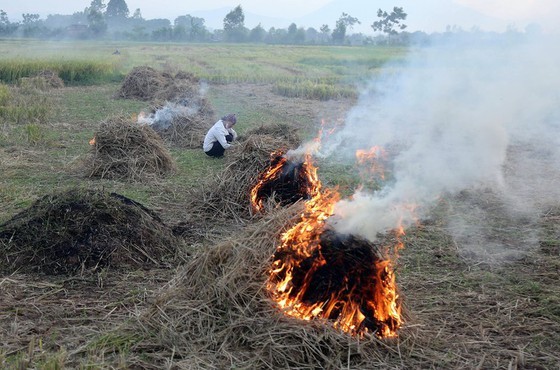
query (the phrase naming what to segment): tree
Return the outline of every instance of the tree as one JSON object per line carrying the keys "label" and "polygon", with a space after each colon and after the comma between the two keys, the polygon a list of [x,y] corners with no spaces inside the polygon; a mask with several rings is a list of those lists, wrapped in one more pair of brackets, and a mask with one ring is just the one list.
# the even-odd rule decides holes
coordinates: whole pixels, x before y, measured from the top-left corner
{"label": "tree", "polygon": [[377,15],[380,20],[374,22],[371,26],[374,31],[381,31],[389,36],[398,34],[398,31],[394,29],[397,28],[403,30],[407,27],[405,24],[401,24],[400,22],[406,20],[407,14],[404,12],[402,7],[394,7],[392,12],[388,13],[380,9],[378,10]]}
{"label": "tree", "polygon": [[[208,32],[204,24],[205,20],[202,18],[192,16],[187,14],[187,15],[177,17],[174,21],[174,30],[176,33],[177,38],[189,41],[200,41],[204,40]],[[183,35],[180,38],[179,35]]]}
{"label": "tree", "polygon": [[0,9],[0,35],[5,36],[12,34],[18,27],[18,23],[11,23],[8,18],[7,13],[3,10]]}
{"label": "tree", "polygon": [[23,27],[23,35],[26,37],[33,37],[39,35],[40,31],[40,18],[39,14],[24,13],[26,14],[22,14],[23,19],[22,23]]}
{"label": "tree", "polygon": [[266,35],[266,30],[262,27],[260,23],[250,31],[249,36],[249,41],[252,42],[259,43],[263,42],[264,39]]}
{"label": "tree", "polygon": [[323,24],[320,28],[321,36],[321,42],[328,43],[330,39],[330,32],[331,34],[330,28],[327,24]]}
{"label": "tree", "polygon": [[137,20],[141,20],[143,19],[142,16],[140,8],[137,8],[134,12],[132,16],[132,18]]}
{"label": "tree", "polygon": [[335,29],[333,30],[332,35],[333,42],[343,44],[346,34],[348,28],[352,28],[356,23],[360,25],[360,21],[356,18],[349,15],[343,12],[340,18],[337,20]]}
{"label": "tree", "polygon": [[125,0],[109,0],[107,7],[106,13],[105,13],[108,18],[127,18],[129,14],[129,10]]}
{"label": "tree", "polygon": [[104,5],[104,0],[92,0],[88,9],[87,7],[87,12],[94,10],[99,12],[102,14],[106,7],[105,3]]}
{"label": "tree", "polygon": [[106,23],[102,13],[100,11],[90,7],[87,17],[88,23],[88,27],[89,31],[92,35],[97,37],[102,35],[106,32],[107,28],[107,23]]}
{"label": "tree", "polygon": [[288,26],[287,37],[286,43],[294,43],[296,42],[297,30],[297,26],[295,23],[291,23],[289,27]]}
{"label": "tree", "polygon": [[239,5],[236,7],[226,15],[223,22],[224,26],[224,34],[227,41],[240,42],[245,40],[246,30],[244,26],[244,22],[245,18],[241,5]]}

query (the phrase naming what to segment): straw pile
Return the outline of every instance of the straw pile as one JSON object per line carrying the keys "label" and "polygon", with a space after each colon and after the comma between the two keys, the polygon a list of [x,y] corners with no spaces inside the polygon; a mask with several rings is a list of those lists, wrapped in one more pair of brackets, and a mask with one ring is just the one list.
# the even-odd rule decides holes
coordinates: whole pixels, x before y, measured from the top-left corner
{"label": "straw pile", "polygon": [[165,77],[160,73],[151,67],[143,66],[134,67],[130,73],[125,78],[116,96],[122,98],[129,98],[143,100],[151,100],[157,95],[155,94],[164,88],[166,81]]}
{"label": "straw pile", "polygon": [[306,322],[289,318],[280,313],[275,304],[266,296],[265,285],[270,259],[281,232],[302,210],[299,204],[278,211],[262,219],[234,237],[216,246],[202,250],[180,271],[165,291],[156,298],[155,304],[140,317],[137,325],[130,329],[137,333],[144,331],[145,340],[137,345],[150,364],[162,364],[172,357],[175,368],[249,368],[253,369],[276,368],[369,368],[382,362],[375,350],[375,337],[359,341],[320,322]]}
{"label": "straw pile", "polygon": [[120,88],[116,94],[117,98],[137,99],[147,101],[167,101],[172,100],[184,95],[193,95],[199,91],[199,80],[193,75],[182,71],[178,72],[174,75],[164,72],[160,72],[151,67],[145,66],[140,66],[133,68],[123,81]]}
{"label": "straw pile", "polygon": [[[326,369],[479,368],[517,369],[532,368],[557,368],[560,360],[559,353],[558,289],[557,274],[552,273],[559,261],[548,256],[530,256],[506,268],[467,265],[457,254],[457,246],[437,221],[408,231],[405,242],[408,247],[404,270],[398,275],[399,285],[407,293],[403,300],[407,303],[405,323],[397,339],[356,338],[343,334],[316,320],[306,322],[284,317],[267,297],[265,286],[270,260],[282,228],[294,221],[292,216],[302,208],[296,205],[269,214],[216,246],[201,250],[176,276],[132,327],[119,328],[118,334],[128,331],[143,337],[131,347],[130,365],[184,369],[199,368],[241,368],[270,369],[277,368]],[[105,353],[112,353],[114,348],[108,347]],[[382,245],[395,245],[393,240]]]}
{"label": "straw pile", "polygon": [[64,83],[57,73],[51,70],[41,70],[37,75],[37,77],[44,79],[49,87],[54,88],[60,88],[64,87]]}
{"label": "straw pile", "polygon": [[310,171],[309,164],[304,161],[292,161],[283,156],[283,152],[271,158],[270,167],[279,171],[270,173],[267,171],[262,172],[258,179],[258,187],[254,188],[252,195],[255,203],[254,205],[256,210],[261,210],[266,203],[278,204],[284,206],[294,203],[302,199],[310,199],[315,185],[310,176]]}
{"label": "straw pile", "polygon": [[250,193],[260,173],[270,166],[271,154],[279,150],[287,150],[286,143],[283,139],[266,135],[250,135],[244,141],[236,142],[226,155],[226,167],[222,172],[207,179],[204,185],[194,190],[189,198],[192,200],[188,207],[200,219],[206,219],[210,225],[216,221],[226,219],[241,221],[251,218]]}
{"label": "straw pile", "polygon": [[163,266],[165,260],[173,257],[178,242],[170,230],[153,211],[130,199],[118,194],[92,190],[72,189],[66,192],[47,195],[37,201],[29,208],[21,212],[0,226],[0,264],[9,271],[40,272],[48,274],[72,274],[80,272],[93,271],[107,267],[143,267]]}
{"label": "straw pile", "polygon": [[134,123],[122,116],[115,116],[102,123],[94,136],[95,142],[92,146],[92,157],[87,161],[86,166],[89,177],[95,177],[115,179],[125,179],[140,180],[145,178],[162,176],[175,170],[174,161],[162,140],[153,129],[148,126]]}
{"label": "straw pile", "polygon": [[247,131],[244,135],[240,136],[239,140],[244,140],[249,137],[253,135],[266,135],[278,138],[283,138],[287,146],[292,147],[298,146],[301,142],[299,135],[296,128],[292,125],[284,123],[272,123],[270,124],[263,124],[259,126],[253,128]]}
{"label": "straw pile", "polygon": [[18,82],[18,86],[23,89],[27,90],[31,89],[32,90],[47,91],[54,88],[60,88],[64,87],[64,81],[60,78],[56,72],[49,70],[43,70],[32,76],[20,78]]}
{"label": "straw pile", "polygon": [[192,74],[180,71],[174,75],[164,72],[161,75],[165,81],[163,88],[159,91],[157,91],[154,97],[156,101],[171,101],[185,97],[190,98],[200,95],[200,80]]}

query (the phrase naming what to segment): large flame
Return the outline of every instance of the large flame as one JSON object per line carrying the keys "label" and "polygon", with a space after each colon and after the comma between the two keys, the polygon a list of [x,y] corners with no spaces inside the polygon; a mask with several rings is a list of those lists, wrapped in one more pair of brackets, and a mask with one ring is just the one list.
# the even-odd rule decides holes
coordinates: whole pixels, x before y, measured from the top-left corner
{"label": "large flame", "polygon": [[[375,276],[359,277],[344,277],[346,284],[350,279],[354,282],[351,289],[349,284],[339,292],[332,292],[328,298],[319,302],[309,303],[308,297],[316,287],[313,280],[313,273],[324,267],[327,262],[322,252],[321,236],[326,230],[326,220],[333,214],[334,206],[340,197],[337,191],[327,189],[321,192],[321,183],[316,176],[317,168],[311,165],[315,190],[312,198],[305,203],[305,209],[301,216],[301,221],[283,234],[281,238],[281,244],[276,251],[267,282],[267,287],[273,299],[286,315],[306,320],[317,319],[325,319],[331,321],[335,327],[351,334],[361,336],[372,331],[370,323],[375,322],[374,329],[378,337],[394,337],[402,323],[400,302],[391,259],[378,259],[374,267],[367,269]],[[307,272],[301,281],[301,271],[303,264]],[[271,176],[278,169],[272,168],[266,172]],[[348,289],[360,290],[359,292],[349,291]],[[371,314],[375,317],[366,317]]]}
{"label": "large flame", "polygon": [[[255,185],[251,190],[250,197],[252,209],[256,213],[263,209],[265,200],[261,193],[264,187],[271,182],[277,180],[282,176],[289,161],[287,157],[281,152],[275,152],[271,154],[271,165],[267,170],[260,174]],[[311,164],[311,155],[306,154],[301,164],[297,175],[299,178],[297,185],[307,187],[299,192],[303,198],[311,198],[320,192],[321,185],[317,175],[317,168]]]}

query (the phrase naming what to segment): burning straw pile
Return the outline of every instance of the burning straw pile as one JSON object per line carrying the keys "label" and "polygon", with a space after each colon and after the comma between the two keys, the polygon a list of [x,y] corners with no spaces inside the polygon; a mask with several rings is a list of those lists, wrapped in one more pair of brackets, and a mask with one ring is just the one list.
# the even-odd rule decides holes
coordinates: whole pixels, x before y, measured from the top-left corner
{"label": "burning straw pile", "polygon": [[149,126],[137,124],[122,116],[118,116],[109,119],[101,124],[90,144],[92,144],[92,153],[86,164],[88,176],[113,179],[128,179],[139,180],[149,177],[158,177],[173,172],[175,168],[175,163],[160,137]]}
{"label": "burning straw pile", "polygon": [[5,269],[11,271],[37,271],[49,274],[70,274],[88,271],[93,271],[106,267],[145,267],[162,266],[174,257],[178,242],[170,230],[153,211],[134,201],[119,194],[90,190],[73,189],[66,192],[48,195],[38,200],[30,207],[0,226],[0,265]]}
{"label": "burning straw pile", "polygon": [[301,321],[283,315],[265,292],[265,281],[277,240],[284,227],[292,221],[301,210],[301,203],[290,207],[278,209],[221,244],[200,251],[178,274],[167,289],[157,298],[152,308],[139,317],[139,322],[128,329],[136,333],[143,332],[143,339],[132,351],[139,350],[148,362],[162,365],[171,359],[177,368],[337,368],[372,368],[383,365],[388,353],[376,350],[376,336],[366,337],[359,341],[319,321]]}
{"label": "burning straw pile", "polygon": [[278,150],[285,151],[287,148],[284,139],[268,135],[260,135],[256,134],[248,136],[236,143],[226,154],[226,167],[221,173],[212,175],[203,186],[193,191],[191,198],[192,202],[188,208],[194,213],[198,213],[200,218],[208,217],[212,220],[219,219],[227,219],[240,220],[250,218],[252,212],[249,197],[251,190],[254,186],[260,173],[270,165],[271,154]]}
{"label": "burning straw pile", "polygon": [[137,121],[142,124],[146,124],[153,128],[163,139],[167,143],[174,146],[182,148],[200,149],[203,143],[204,137],[209,128],[215,122],[213,109],[205,97],[197,94],[183,94],[180,98],[169,101],[164,105],[153,109],[150,114],[140,113]]}
{"label": "burning straw pile", "polygon": [[316,169],[310,165],[309,158],[306,160],[297,160],[289,159],[282,153],[275,153],[272,157],[270,164],[267,170],[260,173],[255,185],[251,190],[251,204],[254,212],[260,212],[267,208],[272,208],[277,205],[284,206],[294,203],[302,199],[307,200],[311,198],[320,189],[315,185],[318,184]]}

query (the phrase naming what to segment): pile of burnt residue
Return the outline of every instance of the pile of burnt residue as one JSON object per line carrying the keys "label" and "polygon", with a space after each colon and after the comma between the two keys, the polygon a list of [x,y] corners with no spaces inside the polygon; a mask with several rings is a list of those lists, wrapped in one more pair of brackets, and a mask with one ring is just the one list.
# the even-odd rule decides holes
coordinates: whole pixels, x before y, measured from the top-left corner
{"label": "pile of burnt residue", "polygon": [[146,268],[168,265],[175,257],[178,242],[169,227],[162,222],[158,215],[141,204],[122,195],[93,190],[73,189],[66,192],[44,196],[29,207],[0,226],[0,268],[9,271],[42,272],[48,274],[74,274],[95,271],[106,267],[117,268],[125,267]]}

